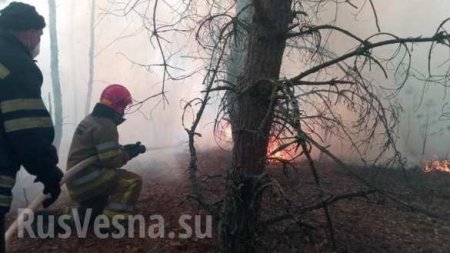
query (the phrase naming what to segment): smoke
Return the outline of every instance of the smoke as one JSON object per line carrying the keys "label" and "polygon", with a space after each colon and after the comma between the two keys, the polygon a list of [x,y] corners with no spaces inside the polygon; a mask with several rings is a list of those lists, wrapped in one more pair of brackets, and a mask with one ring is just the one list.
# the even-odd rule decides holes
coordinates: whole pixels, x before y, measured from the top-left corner
{"label": "smoke", "polygon": [[[110,8],[109,1],[97,1],[97,11],[95,29],[96,36],[94,82],[91,109],[98,100],[101,92],[107,85],[114,83],[122,84],[129,88],[136,103],[162,91],[163,70],[160,65],[162,61],[160,50],[155,44],[154,38],[150,41],[151,34],[143,27],[142,18],[135,14],[117,18],[114,8]],[[188,101],[198,95],[201,89],[202,76],[194,75],[186,81],[180,82],[169,81],[165,83],[166,100],[159,96],[149,100],[141,106],[132,108],[131,113],[126,115],[126,121],[119,127],[120,143],[125,144],[140,141],[149,148],[165,146],[171,146],[165,149],[152,150],[126,165],[126,169],[138,172],[143,175],[164,175],[173,179],[180,178],[180,171],[174,171],[173,167],[184,172],[184,166],[177,166],[180,154],[185,153],[187,148],[185,131],[181,123],[183,101]],[[89,31],[90,1],[57,1],[57,25],[59,45],[60,72],[64,115],[63,137],[59,151],[60,160],[59,167],[65,170],[68,151],[73,133],[77,125],[84,117],[89,69],[88,70]],[[12,207],[23,206],[43,189],[39,184],[32,184],[33,178],[21,169],[14,192],[15,199]],[[48,31],[46,27],[42,41],[42,50],[37,59],[44,76],[42,96],[50,109],[52,92],[50,70],[50,57]],[[194,60],[181,59],[180,53],[172,56],[170,63],[187,72],[193,72],[198,66]],[[171,56],[176,49],[186,47],[187,37],[173,44],[164,47],[166,57]],[[48,17],[47,1],[22,1],[35,6],[43,16]],[[173,34],[165,39],[177,41]],[[163,9],[161,13],[169,13]],[[175,75],[177,70],[171,70]]]}
{"label": "smoke", "polygon": [[[120,141],[124,144],[140,141],[149,147],[173,145],[173,149],[150,152],[127,165],[127,169],[141,171],[156,171],[166,164],[176,163],[178,155],[187,152],[186,135],[181,119],[185,102],[201,95],[203,77],[199,71],[203,69],[202,60],[183,57],[196,51],[196,43],[191,35],[169,33],[162,35],[164,39],[171,42],[163,45],[166,57],[171,56],[170,63],[177,68],[170,71],[176,75],[183,73],[195,73],[183,81],[166,81],[165,86],[167,101],[160,96],[145,103],[135,112],[127,115],[127,121],[119,127]],[[162,57],[155,37],[144,28],[143,23],[147,25],[151,22],[142,18],[139,13],[129,12],[117,11],[117,6],[110,6],[114,1],[97,1],[97,8],[94,87],[91,105],[95,104],[103,88],[112,83],[119,83],[129,87],[135,101],[141,101],[161,91],[163,78]],[[84,116],[84,108],[87,100],[89,32],[90,1],[57,1],[57,26],[60,52],[59,52],[64,115],[63,137],[60,150],[60,167],[64,168],[68,150],[73,133],[78,123]],[[399,142],[403,153],[414,163],[420,162],[425,156],[435,154],[446,157],[450,149],[450,123],[439,118],[443,110],[450,110],[445,104],[449,101],[443,87],[429,84],[425,86],[422,82],[411,79],[400,94],[399,98],[404,108],[400,118]],[[401,36],[432,35],[439,23],[447,17],[450,3],[444,0],[424,1],[416,0],[402,1],[377,0],[376,4],[380,25],[383,30]],[[376,32],[375,22],[373,14],[367,6],[361,10],[355,10],[350,6],[340,8],[337,24],[354,32],[361,37],[366,37]],[[37,59],[44,76],[43,97],[49,106],[52,94],[51,90],[49,36],[46,28],[41,44],[41,53]],[[212,136],[212,124],[216,111],[213,105],[199,129],[203,136],[197,145],[203,148],[215,146]],[[16,205],[23,205],[23,192],[37,192],[31,182],[32,178],[22,171],[19,176],[20,180],[14,190]],[[427,47],[417,46],[414,50],[414,62],[417,69],[426,74],[426,61]],[[339,52],[344,52],[354,47],[341,37],[335,36],[334,49]],[[41,14],[48,17],[47,1],[22,0],[24,2],[34,5]],[[159,11],[158,21],[170,22],[172,10],[162,7]],[[300,66],[294,62],[287,62],[283,72],[288,76],[298,70]],[[334,11],[330,6],[329,12],[324,12],[321,17],[325,23],[335,18]],[[439,58],[432,64],[436,71],[443,71],[436,68],[447,59]],[[391,80],[385,80],[381,77],[376,77],[379,82],[385,82],[388,87]],[[422,155],[425,134],[427,138],[424,156]],[[0,5],[4,6],[11,1],[1,1]],[[175,7],[178,1],[170,1]],[[142,11],[146,6],[137,8]]]}
{"label": "smoke", "polygon": [[[447,91],[444,85],[417,79],[426,79],[428,75],[428,56],[430,44],[413,45],[412,56],[412,75],[396,97],[401,105],[399,128],[395,135],[402,155],[407,159],[410,165],[421,165],[424,160],[436,155],[441,159],[447,158],[450,153],[450,125],[448,114],[450,108],[447,104],[450,100],[447,95]],[[433,36],[442,21],[449,17],[448,12],[450,5],[448,1],[435,1],[424,3],[424,1],[396,1],[380,0],[375,2],[379,25],[383,32],[401,37]],[[350,5],[342,4],[336,9],[335,2],[324,6],[317,19],[323,24],[330,23],[345,29],[364,39],[377,33],[376,19],[367,1],[354,1],[358,7],[363,2],[367,3],[357,10]],[[384,93],[380,98],[384,100],[394,91],[403,80],[402,70],[396,73],[395,69],[402,57],[397,57],[392,63],[386,67],[389,78],[385,78],[382,72],[375,66],[366,75],[373,79],[373,83],[384,88],[379,91]],[[359,46],[359,42],[351,41],[347,36],[337,32],[333,32],[327,37],[323,36],[323,40],[331,41],[329,49],[340,54],[348,52]],[[445,75],[448,67],[448,49],[434,49],[430,66],[433,74],[440,74]],[[283,67],[283,73],[288,77],[299,74],[304,69],[309,69],[299,59],[304,56],[289,52],[288,58]],[[332,139],[325,143],[335,153],[347,158],[357,158],[347,144]],[[392,46],[374,51],[378,54],[387,55],[395,50]],[[348,120],[352,119],[352,115],[343,109],[339,111]],[[385,140],[379,140],[380,144]]]}
{"label": "smoke", "polygon": [[[441,159],[447,159],[450,153],[450,122],[448,118],[442,117],[450,108],[446,105],[450,100],[446,88],[441,85],[410,78],[399,95],[403,111],[400,118],[400,128],[398,134],[399,138],[398,142],[404,154],[412,164],[421,164],[424,160],[436,155]],[[440,0],[429,2],[415,0],[401,3],[397,1],[379,1],[379,10],[382,27],[388,31],[405,37],[416,36],[432,36],[442,21],[449,17],[448,12],[450,5],[448,1]],[[414,74],[425,79],[428,75],[428,66],[427,62],[430,45],[414,46],[413,54]],[[447,74],[448,50],[438,49],[433,53],[430,68],[432,74]],[[418,72],[423,73],[421,77]]]}

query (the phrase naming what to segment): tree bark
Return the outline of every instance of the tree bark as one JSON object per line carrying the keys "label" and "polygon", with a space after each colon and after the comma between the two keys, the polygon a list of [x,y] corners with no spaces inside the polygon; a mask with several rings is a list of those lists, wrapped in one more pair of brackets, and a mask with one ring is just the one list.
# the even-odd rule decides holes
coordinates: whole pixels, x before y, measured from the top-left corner
{"label": "tree bark", "polygon": [[55,131],[55,135],[54,144],[58,149],[61,142],[63,122],[63,115],[61,87],[60,83],[59,68],[59,60],[58,55],[59,53],[57,35],[56,10],[55,0],[49,0],[49,25],[50,43],[51,65],[51,72],[53,91],[54,111]]}
{"label": "tree bark", "polygon": [[[227,79],[228,85],[232,87],[233,89],[237,87],[239,78],[244,75],[244,66],[246,57],[248,41],[248,31],[254,14],[252,5],[251,4],[252,0],[237,0],[236,5],[237,21],[234,27],[234,37],[230,44],[230,54],[227,63]],[[237,97],[235,92],[227,92],[227,101],[228,103],[227,110],[231,118],[237,117],[238,111],[237,103],[235,101]]]}
{"label": "tree bark", "polygon": [[246,47],[245,61],[243,76],[239,77],[236,96],[232,106],[238,108],[237,113],[230,114],[234,140],[232,171],[229,176],[227,186],[227,193],[222,210],[222,219],[219,227],[220,231],[220,252],[241,253],[239,252],[251,253],[257,251],[257,224],[259,219],[260,203],[265,183],[265,170],[267,149],[275,102],[273,96],[277,85],[271,80],[278,80],[286,42],[285,38],[291,19],[290,9],[292,0],[252,0],[254,12],[250,25]]}

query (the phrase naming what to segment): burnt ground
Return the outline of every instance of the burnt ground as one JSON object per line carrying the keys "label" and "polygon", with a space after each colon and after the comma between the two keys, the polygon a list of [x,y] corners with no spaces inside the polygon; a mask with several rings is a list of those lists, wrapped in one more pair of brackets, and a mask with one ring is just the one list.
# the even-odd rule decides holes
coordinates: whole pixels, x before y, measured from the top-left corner
{"label": "burnt ground", "polygon": [[[419,169],[410,169],[406,175],[401,171],[391,169],[367,168],[354,167],[352,171],[395,197],[394,199],[379,193],[359,194],[369,189],[342,169],[330,162],[323,162],[318,165],[323,193],[326,199],[331,200],[343,195],[352,196],[335,201],[329,208],[331,216],[337,252],[450,252],[450,173],[424,173]],[[280,165],[270,164],[268,171],[279,187],[272,187],[264,197],[262,219],[266,221],[283,216],[290,217],[270,224],[259,236],[258,244],[263,252],[333,252],[323,209],[318,208],[319,193],[309,168],[299,163],[296,169],[282,169]],[[66,239],[13,239],[10,252],[78,252],[82,253],[121,252],[157,253],[182,252],[214,252],[214,246],[217,233],[213,228],[213,239],[153,239],[149,238],[105,239],[96,238],[90,231],[87,238],[79,238],[72,236]],[[178,218],[181,214],[205,214],[195,201],[189,198],[189,188],[187,171],[188,157],[180,155],[175,163],[148,164],[165,169],[149,171],[144,170],[140,171],[145,179],[145,185],[136,212],[147,217],[153,214],[161,214],[165,219],[166,231],[182,232],[177,224]],[[208,190],[207,195],[216,200],[223,191],[220,186],[223,180],[215,175],[221,175],[228,168],[230,161],[230,154],[222,151],[211,151],[199,154],[199,164]],[[68,196],[63,194],[55,208],[60,209],[68,204]]]}

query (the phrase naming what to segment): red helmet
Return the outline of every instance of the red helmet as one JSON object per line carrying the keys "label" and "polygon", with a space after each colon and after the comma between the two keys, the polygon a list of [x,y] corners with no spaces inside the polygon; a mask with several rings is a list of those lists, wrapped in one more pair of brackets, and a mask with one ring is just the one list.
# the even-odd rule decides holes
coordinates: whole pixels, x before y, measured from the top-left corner
{"label": "red helmet", "polygon": [[127,88],[119,84],[112,84],[105,88],[102,93],[100,97],[100,103],[106,105],[111,108],[118,113],[122,115],[124,114],[124,111],[127,106],[132,103],[132,98],[130,93]]}

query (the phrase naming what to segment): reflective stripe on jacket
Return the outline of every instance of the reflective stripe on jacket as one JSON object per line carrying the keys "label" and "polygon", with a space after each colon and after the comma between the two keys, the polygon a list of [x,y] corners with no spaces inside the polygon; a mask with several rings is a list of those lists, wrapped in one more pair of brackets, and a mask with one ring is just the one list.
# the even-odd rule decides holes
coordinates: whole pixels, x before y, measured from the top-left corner
{"label": "reflective stripe on jacket", "polygon": [[78,126],[73,137],[69,153],[67,168],[69,169],[78,163],[94,155],[98,156],[98,161],[94,164],[73,177],[67,184],[71,198],[76,201],[81,201],[104,193],[113,186],[116,179],[116,169],[124,165],[129,159],[128,155],[123,150],[119,143],[119,139],[117,127],[113,120],[114,114],[113,110],[106,106],[101,104],[97,104],[94,109],[93,113],[87,116]]}
{"label": "reflective stripe on jacket", "polygon": [[50,115],[43,102],[40,91],[43,80],[42,74],[27,49],[11,34],[0,30],[0,212],[4,213],[8,211],[12,198],[11,189],[14,185],[16,174],[22,164],[30,174],[37,176],[38,179],[44,179],[50,176],[57,167],[58,159],[56,149],[52,144],[54,137],[53,124]]}

